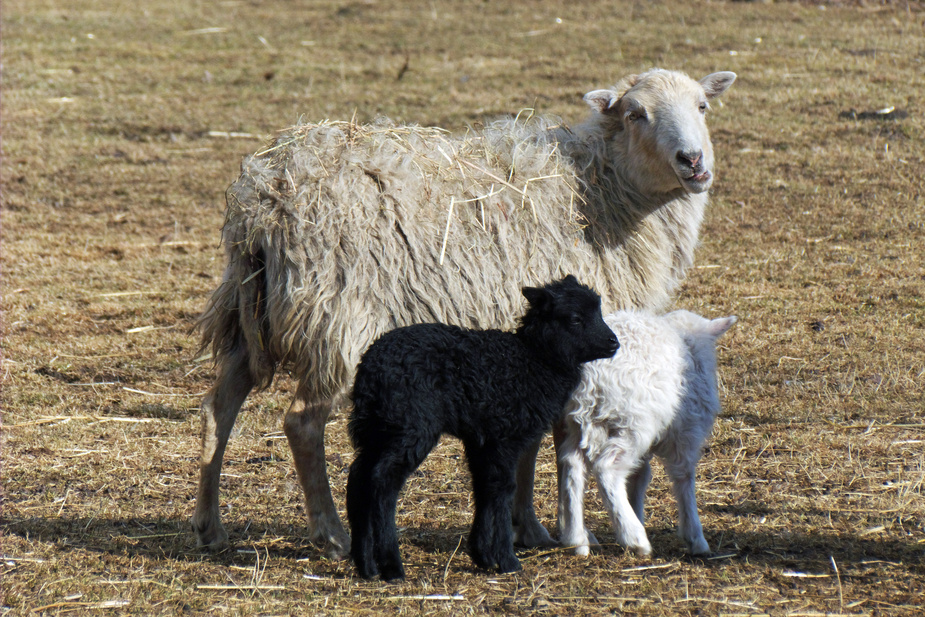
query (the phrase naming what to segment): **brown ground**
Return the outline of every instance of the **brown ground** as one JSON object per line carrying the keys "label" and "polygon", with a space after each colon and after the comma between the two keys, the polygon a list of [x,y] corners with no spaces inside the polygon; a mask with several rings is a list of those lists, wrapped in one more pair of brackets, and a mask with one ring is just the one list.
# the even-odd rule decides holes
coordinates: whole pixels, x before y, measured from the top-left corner
{"label": "brown ground", "polygon": [[[917,2],[865,3],[581,2],[472,0],[453,2],[239,0],[129,3],[112,0],[10,0],[2,4],[2,204],[3,416],[0,614],[394,614],[917,615],[925,592],[925,265],[925,107],[925,13]],[[690,560],[673,534],[675,511],[660,471],[650,492],[652,558],[634,558],[613,545],[585,560],[555,550],[523,552],[524,572],[496,577],[474,570],[462,544],[471,516],[468,483],[459,447],[449,440],[435,452],[404,492],[399,521],[409,580],[398,587],[356,580],[348,563],[329,562],[303,538],[301,501],[279,420],[293,386],[287,378],[248,401],[227,454],[222,505],[235,550],[214,556],[197,551],[189,527],[195,489],[199,402],[212,374],[188,329],[220,278],[223,190],[236,176],[240,159],[273,131],[299,120],[392,118],[459,129],[472,122],[529,107],[577,121],[584,115],[581,94],[653,65],[684,70],[697,77],[716,70],[735,70],[740,77],[711,118],[719,174],[698,257],[678,304],[711,316],[735,313],[741,319],[720,350],[725,407],[700,470],[700,510],[715,557]],[[351,452],[341,414],[328,426],[329,469],[340,506]],[[551,530],[555,525],[553,456],[549,446],[541,453],[537,495],[540,516]],[[613,538],[596,492],[590,496],[590,522],[602,540]],[[410,600],[421,593],[460,596],[452,600]]]}

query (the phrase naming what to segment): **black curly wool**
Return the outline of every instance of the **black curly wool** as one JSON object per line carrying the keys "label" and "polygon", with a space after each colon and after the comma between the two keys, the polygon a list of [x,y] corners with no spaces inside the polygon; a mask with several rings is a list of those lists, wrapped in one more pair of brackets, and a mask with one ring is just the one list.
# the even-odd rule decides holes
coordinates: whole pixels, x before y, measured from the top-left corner
{"label": "black curly wool", "polygon": [[463,441],[473,483],[476,511],[469,539],[469,552],[479,567],[507,572],[521,569],[512,548],[511,510],[517,462],[524,449],[542,435],[561,415],[570,394],[579,382],[582,363],[614,355],[619,342],[602,319],[599,296],[570,276],[541,288],[523,288],[530,307],[515,332],[469,330],[444,324],[422,324],[396,329],[382,336],[366,351],[358,367],[352,395],[354,406],[348,428],[356,450],[347,485],[347,512],[352,531],[352,556],[362,577],[389,580],[404,578],[394,518],[398,496],[407,477],[420,465],[445,432]]}

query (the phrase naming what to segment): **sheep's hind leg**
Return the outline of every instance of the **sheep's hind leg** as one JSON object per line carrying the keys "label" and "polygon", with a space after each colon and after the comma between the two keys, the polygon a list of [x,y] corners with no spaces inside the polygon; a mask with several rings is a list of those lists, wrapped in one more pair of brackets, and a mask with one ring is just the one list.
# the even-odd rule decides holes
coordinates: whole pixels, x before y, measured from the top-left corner
{"label": "sheep's hind leg", "polygon": [[554,539],[539,521],[536,515],[534,505],[534,480],[536,459],[542,442],[542,436],[529,446],[521,455],[518,463],[516,475],[516,487],[514,498],[512,517],[514,542],[519,546],[528,547],[549,547],[558,546],[558,542]]}
{"label": "sheep's hind leg", "polygon": [[350,468],[347,486],[346,499],[347,513],[351,528],[352,537],[351,554],[360,576],[367,579],[373,578],[379,574],[374,552],[375,537],[372,517],[373,507],[371,490],[373,460],[359,448],[357,454]]}
{"label": "sheep's hind leg", "polygon": [[200,475],[195,512],[192,518],[192,525],[199,545],[215,551],[228,546],[228,535],[220,520],[219,503],[220,477],[223,458],[231,431],[241,406],[255,384],[248,367],[248,356],[245,347],[240,347],[223,357],[216,382],[203,400],[201,407],[202,442],[200,464]]}
{"label": "sheep's hind leg", "polygon": [[306,512],[310,540],[322,545],[329,558],[342,559],[349,553],[350,539],[343,526],[332,498],[326,466],[324,439],[325,424],[332,409],[332,401],[309,403],[305,386],[301,383],[284,420],[284,430],[293,456],[298,478],[305,497]]}
{"label": "sheep's hind leg", "polygon": [[672,485],[672,491],[677,502],[679,517],[678,535],[685,541],[690,555],[705,555],[711,552],[708,544],[704,536],[701,522],[698,513],[695,490],[695,466],[682,464],[670,464],[666,464],[666,470]]}

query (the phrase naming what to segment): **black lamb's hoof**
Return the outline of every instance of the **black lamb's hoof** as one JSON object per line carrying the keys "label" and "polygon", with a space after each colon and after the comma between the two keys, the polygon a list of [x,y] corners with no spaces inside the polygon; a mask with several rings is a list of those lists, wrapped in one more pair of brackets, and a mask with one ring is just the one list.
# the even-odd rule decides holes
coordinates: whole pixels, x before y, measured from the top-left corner
{"label": "black lamb's hoof", "polygon": [[511,555],[500,558],[498,565],[498,573],[507,573],[521,571],[522,567],[518,559],[514,555]]}
{"label": "black lamb's hoof", "polygon": [[354,559],[357,571],[360,577],[367,579],[372,579],[379,575],[379,571],[374,562]]}
{"label": "black lamb's hoof", "polygon": [[403,581],[405,577],[404,567],[400,564],[394,564],[382,565],[380,571],[380,576],[381,580],[391,583],[397,583]]}

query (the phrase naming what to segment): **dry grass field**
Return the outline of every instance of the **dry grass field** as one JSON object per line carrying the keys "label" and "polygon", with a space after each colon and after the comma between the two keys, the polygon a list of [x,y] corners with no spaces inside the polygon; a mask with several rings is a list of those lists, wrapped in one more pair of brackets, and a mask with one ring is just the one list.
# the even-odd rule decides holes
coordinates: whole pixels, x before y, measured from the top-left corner
{"label": "dry grass field", "polygon": [[[2,4],[2,508],[0,523],[0,614],[357,615],[393,614],[634,615],[922,615],[925,597],[925,11],[918,2],[809,3],[515,0],[265,0],[121,2],[114,0],[8,0]],[[220,555],[197,551],[190,527],[198,465],[199,404],[213,371],[189,329],[221,276],[223,191],[238,175],[240,160],[278,129],[306,120],[389,117],[454,130],[527,107],[577,122],[586,114],[581,94],[653,65],[682,70],[695,77],[730,69],[740,77],[710,116],[718,173],[698,255],[677,304],[710,316],[736,314],[740,323],[722,341],[720,364],[724,409],[700,469],[699,500],[712,558],[689,559],[674,534],[675,508],[659,466],[650,493],[651,558],[637,558],[612,545],[586,559],[558,550],[521,550],[524,572],[500,576],[477,571],[464,551],[472,505],[459,445],[447,439],[408,484],[398,514],[409,581],[398,586],[357,580],[349,563],[329,561],[303,537],[302,503],[280,421],[293,386],[287,375],[247,402],[226,455],[221,509],[235,546]],[[352,455],[342,412],[328,426],[328,466],[339,508]],[[537,510],[550,531],[555,529],[555,466],[549,443],[541,452],[537,481]],[[590,526],[604,542],[613,536],[596,491],[589,495]]]}

